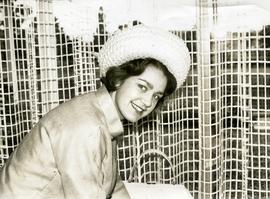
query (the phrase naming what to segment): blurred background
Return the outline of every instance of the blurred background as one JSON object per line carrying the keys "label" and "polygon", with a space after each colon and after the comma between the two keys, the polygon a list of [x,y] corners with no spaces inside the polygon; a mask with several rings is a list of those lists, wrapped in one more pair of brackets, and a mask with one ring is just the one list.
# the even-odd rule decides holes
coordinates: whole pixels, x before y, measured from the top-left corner
{"label": "blurred background", "polygon": [[[0,5],[0,167],[4,165],[10,155],[24,137],[43,115],[53,108],[77,95],[96,90],[100,85],[100,76],[96,55],[106,40],[114,31],[141,23],[166,29],[182,38],[189,48],[191,57],[191,69],[184,85],[164,105],[161,111],[156,112],[134,124],[124,123],[125,133],[118,140],[118,166],[122,179],[126,180],[129,176],[131,168],[135,163],[139,163],[136,180],[140,182],[155,183],[170,183],[174,180],[179,184],[184,184],[195,198],[270,198],[270,21],[270,0],[172,0],[168,1],[160,0],[39,0],[1,0]],[[138,160],[139,154],[148,149],[157,149],[165,153],[173,165],[174,176],[168,163],[160,157],[148,156],[142,161]]]}

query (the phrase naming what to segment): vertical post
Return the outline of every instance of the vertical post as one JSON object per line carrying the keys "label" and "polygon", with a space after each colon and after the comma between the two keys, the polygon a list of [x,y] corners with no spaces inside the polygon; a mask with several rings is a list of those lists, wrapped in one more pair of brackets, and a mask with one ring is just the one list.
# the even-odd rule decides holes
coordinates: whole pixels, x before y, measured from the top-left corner
{"label": "vertical post", "polygon": [[[6,30],[5,34],[6,42],[7,47],[6,45],[7,52],[6,50],[7,66],[8,70],[11,69],[12,85],[13,91],[13,97],[15,105],[17,102],[18,104],[18,93],[17,72],[15,55],[14,36],[13,28],[12,3],[5,5],[4,6],[4,12],[6,17],[4,22]],[[7,3],[9,2],[4,1]]]}
{"label": "vertical post", "polygon": [[29,84],[30,90],[29,88],[30,98],[30,105],[31,109],[30,111],[31,115],[31,119],[32,125],[33,126],[37,123],[39,119],[38,116],[38,108],[37,104],[38,100],[37,93],[37,77],[36,64],[35,41],[35,33],[34,35],[35,29],[34,22],[32,22],[26,31],[26,36],[27,46],[26,44],[27,52],[27,59],[29,78]]}
{"label": "vertical post", "polygon": [[[4,116],[5,118],[4,107],[4,91],[3,80],[4,82],[3,73],[3,69],[2,56],[0,56],[0,168],[4,165],[5,156],[4,151],[4,141],[5,137],[4,137],[6,129],[5,125],[5,121]],[[5,16],[5,7],[4,2],[1,3],[0,12],[0,16]],[[3,23],[5,23],[5,18],[1,19],[0,20],[0,24]],[[0,55],[2,54],[2,48],[0,45]],[[6,32],[4,31],[3,31],[4,33]],[[1,37],[0,39],[2,39]]]}
{"label": "vertical post", "polygon": [[199,142],[200,146],[200,157],[199,194],[199,198],[204,199],[212,198],[212,172],[211,168],[212,162],[212,152],[211,121],[211,63],[210,54],[211,50],[210,41],[210,34],[211,26],[213,23],[213,11],[211,14],[212,8],[212,0],[197,0],[197,21],[198,27],[197,32],[199,44],[198,45],[198,65],[199,83],[198,87],[199,91],[199,120],[200,128],[199,126],[200,140]]}
{"label": "vertical post", "polygon": [[137,150],[135,154],[136,154],[136,163],[138,166],[138,181],[140,184],[142,176],[141,172],[140,161],[140,159],[139,158],[141,154],[140,153],[140,139],[139,139],[140,137],[138,128],[138,124],[136,122],[135,129],[135,134],[136,144],[136,148]]}
{"label": "vertical post", "polygon": [[246,61],[247,59],[246,52],[247,54],[246,38],[246,34],[244,33],[240,33],[239,32],[240,36],[239,40],[242,53],[239,53],[238,57],[239,63],[240,61],[238,68],[239,82],[240,80],[239,85],[241,85],[240,89],[241,89],[239,93],[241,94],[240,96],[241,116],[241,124],[242,130],[241,130],[242,146],[243,151],[242,154],[242,173],[243,171],[242,180],[242,199],[247,199],[247,187],[248,181],[247,183],[248,171],[247,167],[248,163],[248,157],[247,159],[248,151],[247,145],[248,141],[247,133],[249,130],[250,120],[251,114],[250,116],[251,102],[251,92],[247,92],[247,88],[251,88],[251,82],[249,81],[248,80],[246,76],[247,72],[247,65]]}
{"label": "vertical post", "polygon": [[74,73],[75,89],[75,96],[82,94],[83,90],[82,81],[83,83],[82,68],[82,50],[81,48],[82,42],[81,38],[77,37],[79,38],[77,38],[73,40],[74,46],[74,67],[75,65],[74,69],[75,75]]}
{"label": "vertical post", "polygon": [[58,95],[57,67],[56,56],[56,42],[55,23],[53,14],[52,9],[52,0],[43,0],[41,1],[37,0],[37,26],[38,42],[39,56],[38,56],[40,64],[40,81],[41,89],[40,87],[41,97],[40,101],[41,103],[41,114],[43,115],[53,108],[58,105],[59,98]]}
{"label": "vertical post", "polygon": [[[14,112],[10,113],[6,112],[7,106],[9,110],[16,110],[18,103],[19,99],[18,92],[18,88],[17,69],[15,57],[14,33],[13,10],[13,6],[14,0],[6,1],[1,1],[2,9],[0,13],[3,17],[2,21],[4,30],[3,40],[5,45],[0,48],[1,55],[0,56],[0,73],[1,71],[0,80],[0,85],[1,83],[0,90],[1,94],[0,95],[0,134],[0,167],[4,165],[5,159],[8,159],[9,155],[8,138],[7,133],[8,135],[8,128],[10,129],[17,125],[15,120],[15,122],[11,120],[8,123],[7,117],[13,117],[10,115],[15,113]],[[4,95],[6,97],[6,101],[5,99]]]}

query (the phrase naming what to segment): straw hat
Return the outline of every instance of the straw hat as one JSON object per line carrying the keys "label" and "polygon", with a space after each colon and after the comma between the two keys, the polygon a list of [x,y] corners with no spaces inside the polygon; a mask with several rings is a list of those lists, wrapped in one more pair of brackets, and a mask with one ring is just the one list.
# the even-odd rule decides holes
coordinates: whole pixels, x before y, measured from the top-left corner
{"label": "straw hat", "polygon": [[118,66],[122,64],[135,59],[144,58],[153,58],[159,61],[165,65],[168,69],[175,77],[177,81],[177,89],[181,86],[185,79],[189,70],[190,60],[189,52],[185,44],[182,39],[173,34],[169,32],[164,30],[143,25],[138,25],[123,30],[119,30],[113,34],[104,45],[100,51],[98,55],[98,60],[102,76],[104,75],[109,67],[114,66]]}

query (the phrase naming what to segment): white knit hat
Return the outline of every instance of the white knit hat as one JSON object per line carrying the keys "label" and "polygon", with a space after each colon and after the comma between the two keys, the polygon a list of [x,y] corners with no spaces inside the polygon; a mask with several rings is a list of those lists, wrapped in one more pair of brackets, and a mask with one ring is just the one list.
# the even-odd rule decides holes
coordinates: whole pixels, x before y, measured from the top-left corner
{"label": "white knit hat", "polygon": [[152,58],[157,60],[164,64],[168,69],[175,77],[177,81],[177,89],[181,86],[185,79],[189,70],[190,58],[188,49],[182,39],[171,33],[167,31],[156,28],[150,27],[143,25],[139,25],[121,30],[116,31],[108,40],[104,45],[100,51],[98,55],[98,60],[102,76],[104,75],[109,67],[114,66],[118,66],[127,62],[135,59],[146,58]]}

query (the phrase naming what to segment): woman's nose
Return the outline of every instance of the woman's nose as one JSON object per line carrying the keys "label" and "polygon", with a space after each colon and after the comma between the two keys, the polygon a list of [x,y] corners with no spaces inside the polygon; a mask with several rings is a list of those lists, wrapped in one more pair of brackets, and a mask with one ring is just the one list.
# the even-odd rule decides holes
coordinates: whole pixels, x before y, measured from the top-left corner
{"label": "woman's nose", "polygon": [[152,103],[152,95],[148,94],[149,95],[145,94],[143,97],[143,103],[147,108],[150,107],[151,107]]}

